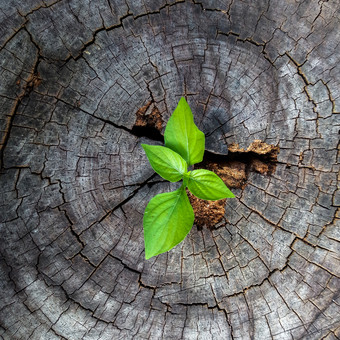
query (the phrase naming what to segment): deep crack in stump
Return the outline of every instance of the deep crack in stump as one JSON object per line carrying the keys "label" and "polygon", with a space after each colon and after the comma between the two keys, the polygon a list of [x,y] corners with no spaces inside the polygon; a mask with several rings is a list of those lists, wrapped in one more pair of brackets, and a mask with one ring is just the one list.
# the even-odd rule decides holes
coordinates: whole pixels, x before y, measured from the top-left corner
{"label": "deep crack in stump", "polygon": [[[275,170],[279,148],[278,146],[270,145],[258,140],[251,143],[247,149],[241,148],[237,145],[233,144],[228,147],[229,152],[227,156],[215,155],[208,152],[205,156],[203,162],[195,165],[196,169],[204,168],[214,172],[222,179],[229,189],[244,189],[247,184],[247,178],[250,171],[255,171],[263,175],[271,175]],[[200,230],[204,226],[212,228],[227,216],[225,216],[225,207],[226,199],[217,201],[208,201],[202,200],[188,193],[190,201],[193,207],[195,215],[195,223]]]}

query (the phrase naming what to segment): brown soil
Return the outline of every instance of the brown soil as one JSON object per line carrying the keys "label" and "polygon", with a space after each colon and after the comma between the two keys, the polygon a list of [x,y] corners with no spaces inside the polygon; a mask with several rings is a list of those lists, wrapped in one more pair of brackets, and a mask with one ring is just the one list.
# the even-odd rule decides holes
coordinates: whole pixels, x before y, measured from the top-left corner
{"label": "brown soil", "polygon": [[217,174],[224,182],[229,189],[236,188],[244,188],[246,181],[247,177],[246,172],[246,164],[242,162],[238,161],[228,161],[224,162],[207,162],[205,168]]}
{"label": "brown soil", "polygon": [[259,140],[254,140],[247,149],[241,148],[236,144],[231,144],[228,148],[231,157],[242,157],[248,158],[249,170],[258,172],[262,174],[270,174],[274,172],[276,166],[277,156],[279,152],[279,147],[277,146],[268,144]]}
{"label": "brown soil", "polygon": [[[218,160],[210,159],[206,159],[201,163],[195,166],[196,169],[200,168],[204,168],[214,172],[222,179],[229,189],[244,189],[247,183],[247,179],[249,171],[255,171],[264,175],[270,175],[275,169],[278,151],[280,147],[267,144],[259,140],[254,140],[246,150],[238,146],[238,144],[231,144],[228,149],[230,153],[222,159],[219,155]],[[226,200],[214,201],[207,201],[199,199],[189,193],[189,198],[194,210],[195,216],[195,223],[199,229],[204,226],[211,228],[223,219],[225,212],[225,204]]]}
{"label": "brown soil", "polygon": [[161,115],[159,111],[155,105],[154,107],[150,101],[149,103],[148,103],[137,111],[136,114],[136,118],[135,127],[139,128],[142,127],[153,128],[161,132],[161,131],[163,127],[163,120]]}
{"label": "brown soil", "polygon": [[200,229],[204,226],[211,228],[223,219],[225,212],[225,207],[226,199],[215,201],[209,201],[203,200],[198,198],[193,195],[187,190],[188,195],[189,199],[194,211],[195,215],[195,220],[194,222],[199,229]]}
{"label": "brown soil", "polygon": [[277,146],[271,145],[261,141],[262,140],[254,140],[249,146],[246,151],[244,148],[240,148],[238,144],[232,143],[234,144],[230,144],[228,148],[229,152],[234,153],[238,152],[239,153],[247,153],[252,152],[259,155],[269,155],[272,157],[276,157],[279,151],[279,147]]}
{"label": "brown soil", "polygon": [[[225,212],[225,207],[226,199],[215,201],[209,201],[200,199],[194,196],[189,191],[188,194],[189,198],[194,210],[195,216],[195,224],[199,229],[204,226],[210,228],[214,227],[219,222],[223,219]],[[246,174],[246,164],[238,161],[231,161],[222,163],[209,162],[205,163],[205,168],[217,174],[222,179],[229,189],[238,188],[242,188],[245,186],[247,177]]]}
{"label": "brown soil", "polygon": [[269,164],[263,162],[257,159],[253,159],[251,162],[250,166],[250,170],[252,170],[265,175],[273,172],[273,167]]}

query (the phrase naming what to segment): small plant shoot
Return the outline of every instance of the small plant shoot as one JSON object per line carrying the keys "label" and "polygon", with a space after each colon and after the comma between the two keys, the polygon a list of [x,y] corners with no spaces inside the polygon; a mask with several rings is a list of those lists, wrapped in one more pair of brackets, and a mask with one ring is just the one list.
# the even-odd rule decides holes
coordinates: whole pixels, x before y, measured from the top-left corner
{"label": "small plant shoot", "polygon": [[186,188],[198,198],[206,200],[217,200],[235,197],[219,177],[214,172],[204,169],[188,171],[188,167],[202,161],[205,148],[205,135],[195,124],[191,110],[186,100],[182,97],[167,124],[164,135],[165,146],[160,146],[141,144],[154,171],[163,178],[171,182],[183,181],[180,188],[172,192],[159,194],[152,198],[146,207],[143,219],[145,254],[146,259],[168,251],[184,240],[186,236],[190,231],[194,222],[194,212],[186,192]]}

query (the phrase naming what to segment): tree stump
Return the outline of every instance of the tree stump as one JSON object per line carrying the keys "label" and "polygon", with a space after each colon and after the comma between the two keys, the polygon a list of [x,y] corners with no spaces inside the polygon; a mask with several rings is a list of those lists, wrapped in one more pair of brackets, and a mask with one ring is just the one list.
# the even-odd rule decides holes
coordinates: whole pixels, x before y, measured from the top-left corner
{"label": "tree stump", "polygon": [[[340,335],[340,251],[338,170],[338,141],[340,101],[340,6],[338,1],[220,0],[183,1],[159,0],[130,1],[46,0],[9,1],[1,0],[0,12],[1,190],[0,338],[10,339],[338,339]],[[145,261],[142,216],[147,203],[156,194],[176,188],[154,174],[140,145],[143,141],[153,144],[161,142],[166,123],[181,96],[185,96],[194,114],[195,122],[206,135],[207,156],[203,166],[216,168],[231,186],[236,198],[227,200],[220,219],[209,225],[211,209],[204,202],[199,211],[206,209],[186,239],[171,251]]]}

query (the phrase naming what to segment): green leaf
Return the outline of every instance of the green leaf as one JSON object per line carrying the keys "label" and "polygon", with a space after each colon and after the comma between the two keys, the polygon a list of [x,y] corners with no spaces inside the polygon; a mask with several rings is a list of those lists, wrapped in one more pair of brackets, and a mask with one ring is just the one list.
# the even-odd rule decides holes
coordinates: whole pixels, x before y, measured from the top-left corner
{"label": "green leaf", "polygon": [[201,199],[208,200],[217,200],[225,198],[231,198],[235,197],[233,193],[229,190],[220,177],[217,176],[214,172],[204,169],[200,169],[191,171],[189,180],[188,181],[188,188],[192,194]]}
{"label": "green leaf", "polygon": [[171,249],[178,244],[184,239],[191,229],[194,221],[194,213],[184,188],[182,185],[179,189],[173,192],[159,194],[152,198],[146,208],[143,219],[145,247],[145,258],[148,259],[152,257],[165,252]]}
{"label": "green leaf", "polygon": [[198,163],[202,161],[205,147],[205,136],[203,132],[198,129],[194,122],[193,115],[189,106],[184,97],[182,97],[179,102],[177,107],[170,118],[167,124],[164,135],[165,142],[165,146],[175,151],[182,156],[189,166]]}
{"label": "green leaf", "polygon": [[183,158],[179,154],[168,148],[161,146],[142,144],[142,146],[145,151],[151,165],[155,172],[165,179],[171,182],[175,182],[180,180],[187,171],[187,164]]}

